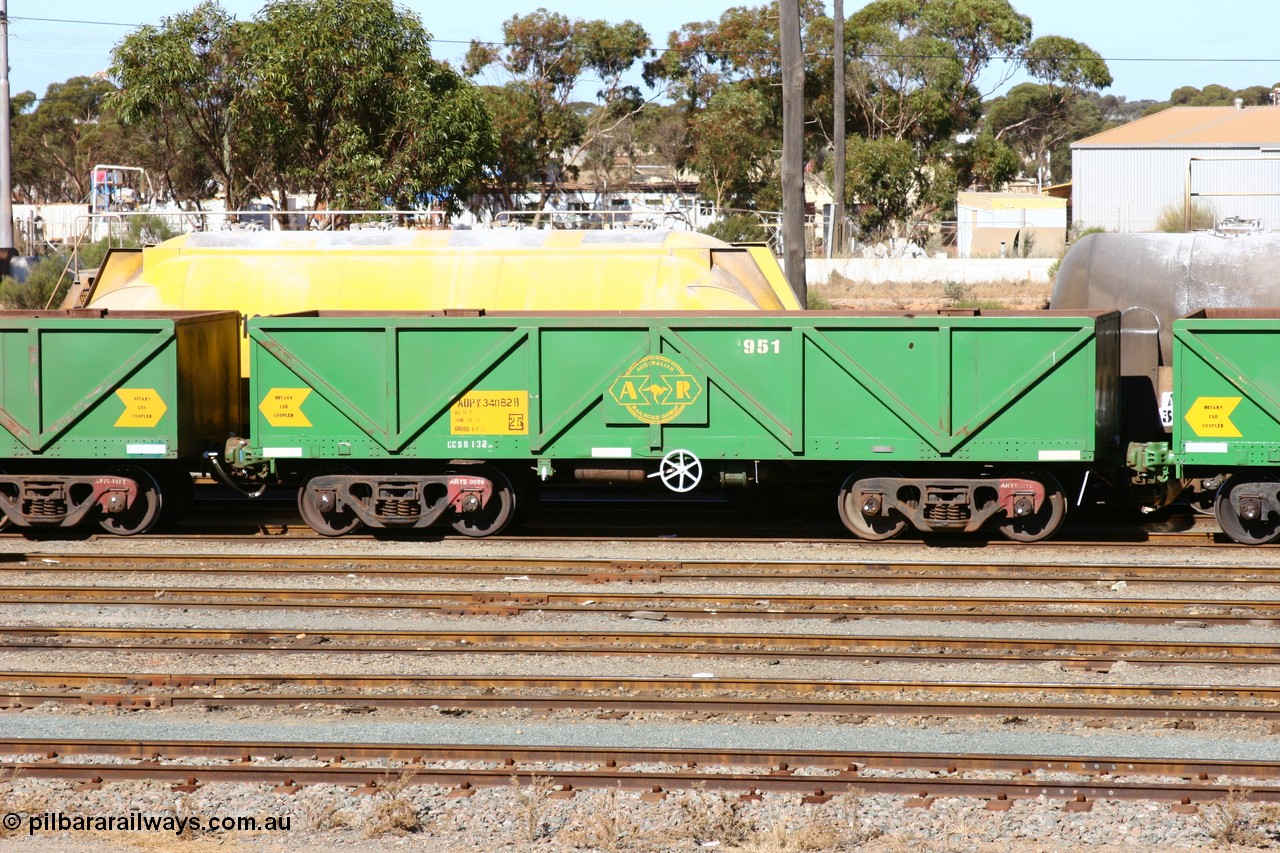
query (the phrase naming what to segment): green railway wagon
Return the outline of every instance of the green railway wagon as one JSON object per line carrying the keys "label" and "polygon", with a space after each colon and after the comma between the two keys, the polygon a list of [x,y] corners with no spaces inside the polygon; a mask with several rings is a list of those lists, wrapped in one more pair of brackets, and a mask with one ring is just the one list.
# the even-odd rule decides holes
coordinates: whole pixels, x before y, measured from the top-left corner
{"label": "green railway wagon", "polygon": [[1042,539],[1059,526],[1068,502],[1058,474],[1070,480],[1117,455],[1118,313],[998,312],[977,316],[972,311],[869,314],[818,312],[659,315],[652,313],[503,313],[371,315],[341,312],[250,319],[251,439],[229,443],[225,458],[239,469],[298,479],[302,517],[321,534],[338,535],[359,526],[418,527],[445,522],[470,535],[488,535],[505,526],[524,492],[545,479],[659,481],[676,492],[708,485],[754,491],[827,489],[847,527],[862,538],[885,539],[911,525],[921,530],[972,531],[990,523],[1014,539]]}
{"label": "green railway wagon", "polygon": [[1223,531],[1236,541],[1257,545],[1280,538],[1280,482],[1275,473],[1280,464],[1280,309],[1205,309],[1173,323],[1174,406],[1173,457],[1186,477],[1222,482],[1214,499],[1214,512]]}
{"label": "green railway wagon", "polygon": [[0,311],[0,456],[0,509],[6,522],[26,528],[67,527],[95,519],[109,533],[125,535],[146,531],[157,521],[163,508],[175,509],[190,491],[192,463],[199,464],[202,452],[221,446],[243,424],[239,368],[239,314],[234,312],[109,312],[101,310]]}

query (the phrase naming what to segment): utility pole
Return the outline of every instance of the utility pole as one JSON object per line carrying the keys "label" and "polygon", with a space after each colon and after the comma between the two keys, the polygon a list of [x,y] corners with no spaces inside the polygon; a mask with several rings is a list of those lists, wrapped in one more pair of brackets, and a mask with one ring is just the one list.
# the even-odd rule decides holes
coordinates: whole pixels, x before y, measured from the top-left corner
{"label": "utility pole", "polygon": [[827,257],[833,257],[833,251],[843,253],[845,246],[845,198],[847,149],[845,119],[845,73],[843,0],[834,0],[834,95],[833,140],[834,152],[832,222]]}
{"label": "utility pole", "polygon": [[7,0],[0,0],[0,274],[8,275],[10,271],[10,262],[16,253],[14,238],[11,171],[10,124],[10,86],[9,77]]}
{"label": "utility pole", "polygon": [[803,119],[804,71],[800,32],[799,0],[779,0],[779,20],[782,64],[783,124],[783,141],[781,171],[782,187],[782,219],[783,258],[786,277],[802,309],[807,305],[807,288],[805,274],[804,216],[805,212],[804,183]]}

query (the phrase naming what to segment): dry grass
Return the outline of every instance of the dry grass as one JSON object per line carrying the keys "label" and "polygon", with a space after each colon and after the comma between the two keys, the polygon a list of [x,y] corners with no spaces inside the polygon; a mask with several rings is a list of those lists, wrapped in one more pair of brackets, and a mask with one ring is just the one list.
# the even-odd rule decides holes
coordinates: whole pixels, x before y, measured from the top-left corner
{"label": "dry grass", "polygon": [[1270,847],[1275,840],[1280,840],[1280,804],[1256,804],[1249,801],[1250,791],[1233,787],[1226,798],[1202,806],[1201,812],[1203,828],[1219,847]]}
{"label": "dry grass", "polygon": [[748,853],[818,853],[825,851],[837,851],[853,849],[841,827],[819,819],[809,818],[796,823],[780,820],[776,821],[767,829],[751,838],[742,848]]}
{"label": "dry grass", "polygon": [[551,829],[549,818],[551,803],[550,795],[555,789],[551,779],[534,775],[530,779],[528,785],[522,785],[518,777],[513,776],[511,782],[515,805],[516,820],[524,840],[531,842],[550,835]]}
{"label": "dry grass", "polygon": [[380,786],[376,795],[378,802],[365,824],[365,834],[369,837],[377,837],[390,834],[403,835],[420,831],[423,827],[420,815],[416,806],[409,800],[403,796],[416,775],[416,769],[407,766],[401,772],[399,777]]}
{"label": "dry grass", "polygon": [[683,835],[701,846],[716,841],[722,847],[739,846],[749,838],[754,828],[745,815],[743,804],[737,796],[726,792],[708,793],[701,783],[678,803],[685,817],[680,829]]}
{"label": "dry grass", "polygon": [[1047,306],[1052,289],[1049,283],[991,281],[966,284],[948,281],[874,284],[853,281],[836,274],[826,283],[810,283],[809,290],[814,299],[820,299],[835,309],[881,311],[931,310],[942,308],[974,308],[1022,310],[1040,309]]}
{"label": "dry grass", "polygon": [[11,830],[0,824],[0,838],[27,834],[26,815],[37,815],[56,810],[50,793],[39,789],[15,795],[12,790],[12,783],[16,781],[19,775],[18,770],[0,772],[0,782],[4,788],[6,812],[20,815],[24,818],[17,829]]}
{"label": "dry grass", "polygon": [[572,847],[596,850],[619,851],[637,849],[654,849],[652,845],[653,839],[646,838],[640,825],[632,816],[620,799],[620,792],[616,789],[606,789],[600,796],[575,802],[572,826],[563,833],[562,840]]}
{"label": "dry grass", "polygon": [[769,828],[752,836],[742,848],[747,853],[834,853],[838,851],[865,851],[867,843],[881,836],[879,830],[869,830],[861,824],[861,800],[865,792],[858,788],[850,788],[845,795],[839,797],[828,806],[814,806],[797,819],[776,819]]}
{"label": "dry grass", "polygon": [[126,849],[142,851],[165,851],[165,853],[206,853],[204,851],[227,850],[229,845],[233,845],[239,835],[235,833],[218,836],[203,835],[193,838],[185,834],[179,837],[169,833],[87,832],[75,837],[85,839],[84,849],[115,850]]}
{"label": "dry grass", "polygon": [[316,833],[334,829],[348,829],[353,827],[359,822],[354,813],[343,808],[334,796],[327,796],[320,798],[309,798],[299,807],[296,813],[300,825],[304,830]]}

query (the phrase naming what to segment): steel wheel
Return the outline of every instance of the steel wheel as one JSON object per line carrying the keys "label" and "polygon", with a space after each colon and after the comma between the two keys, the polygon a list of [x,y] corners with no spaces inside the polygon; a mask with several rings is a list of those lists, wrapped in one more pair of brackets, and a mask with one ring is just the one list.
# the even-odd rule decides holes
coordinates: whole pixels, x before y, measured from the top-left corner
{"label": "steel wheel", "polygon": [[880,467],[870,467],[856,471],[847,478],[839,491],[838,500],[838,509],[841,520],[848,529],[861,539],[879,541],[890,539],[900,534],[907,527],[907,519],[892,510],[889,515],[865,515],[858,503],[856,497],[858,483],[863,480],[899,476],[891,469]]}
{"label": "steel wheel", "polygon": [[300,514],[305,523],[318,534],[329,537],[338,537],[352,532],[362,527],[363,523],[350,508],[339,511],[323,512],[309,493],[310,482],[319,477],[331,475],[342,475],[355,473],[347,467],[332,467],[312,472],[299,488],[297,500]]}
{"label": "steel wheel", "polygon": [[1215,514],[1222,531],[1235,542],[1252,545],[1266,544],[1280,538],[1280,517],[1266,517],[1265,513],[1255,520],[1244,520],[1231,506],[1231,496],[1234,491],[1250,487],[1275,493],[1280,487],[1275,477],[1267,474],[1249,474],[1247,480],[1232,476],[1219,488],[1215,502]]}
{"label": "steel wheel", "polygon": [[499,533],[509,525],[516,513],[517,499],[516,491],[509,478],[499,469],[485,465],[465,468],[465,474],[484,477],[494,484],[493,494],[486,506],[479,510],[465,514],[457,518],[452,524],[453,529],[460,534],[475,538],[481,538]]}
{"label": "steel wheel", "polygon": [[[6,529],[11,525],[11,521],[8,515],[0,512],[0,532]],[[0,469],[0,474],[5,474],[9,472],[4,469]]]}
{"label": "steel wheel", "polygon": [[1021,542],[1033,542],[1042,540],[1052,535],[1058,529],[1065,517],[1066,511],[1066,500],[1063,488],[1058,480],[1052,474],[1036,468],[1015,469],[1005,473],[1002,477],[1034,480],[1042,484],[1045,490],[1045,498],[1039,510],[1034,514],[1020,518],[1010,518],[999,525],[1000,532],[1009,539]]}
{"label": "steel wheel", "polygon": [[132,479],[137,484],[138,490],[137,498],[132,506],[120,513],[104,514],[99,520],[100,527],[105,531],[114,535],[125,536],[140,534],[152,528],[160,517],[162,505],[162,492],[156,480],[150,472],[140,468],[128,467],[111,470],[110,475]]}

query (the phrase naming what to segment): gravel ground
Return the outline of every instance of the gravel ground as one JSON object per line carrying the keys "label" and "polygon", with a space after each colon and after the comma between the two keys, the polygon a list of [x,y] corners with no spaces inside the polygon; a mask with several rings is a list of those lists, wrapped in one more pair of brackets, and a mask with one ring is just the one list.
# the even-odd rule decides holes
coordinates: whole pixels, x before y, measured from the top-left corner
{"label": "gravel ground", "polygon": [[[26,835],[26,827],[0,837],[0,850],[163,849],[518,851],[621,850],[654,851],[741,847],[748,850],[1021,851],[1202,849],[1227,841],[1256,843],[1280,836],[1280,809],[1235,802],[1178,815],[1165,804],[1100,802],[1089,813],[1068,813],[1058,801],[1018,801],[1006,812],[987,811],[979,800],[939,799],[929,809],[905,808],[903,798],[842,793],[823,805],[801,805],[794,796],[770,795],[749,804],[711,792],[685,792],[658,803],[641,802],[633,792],[586,792],[561,800],[537,784],[480,790],[462,799],[428,786],[367,796],[319,785],[284,795],[256,785],[210,785],[185,795],[154,784],[109,784],[88,792],[67,783],[18,778],[0,780],[0,804],[20,816],[56,813],[84,816],[127,814],[130,809],[167,816],[290,816],[290,830],[199,834],[78,832]],[[209,707],[140,712],[52,705],[0,718],[0,737],[224,737],[245,741],[340,740],[375,742],[563,743],[895,750],[927,749],[960,754],[1019,752],[1280,760],[1280,737],[1263,721],[1202,720],[1192,729],[1170,727],[1170,721],[1109,721],[1095,728],[1069,718],[873,717],[852,721],[821,716],[680,718],[676,715],[634,714],[620,720],[598,720],[589,712],[532,713],[522,708],[445,717],[437,711],[378,711],[358,716],[320,705],[226,711]],[[1119,667],[1108,675],[1065,670],[1055,661],[1023,668],[947,662],[858,665],[817,661],[548,656],[424,654],[241,656],[53,650],[0,654],[3,671],[58,669],[161,672],[355,672],[412,675],[453,674],[642,675],[850,679],[1047,682],[1066,684],[1144,683],[1273,686],[1277,676],[1269,668]],[[815,560],[1091,563],[1110,557],[1120,564],[1277,566],[1280,553],[1270,549],[1010,547],[939,548],[919,545],[587,542],[569,546],[522,542],[266,540],[219,545],[219,552],[277,556],[330,553],[334,562],[378,555],[599,558],[633,560]],[[685,622],[532,613],[518,618],[467,619],[467,630],[684,631],[790,634],[962,636],[1277,642],[1280,635],[1268,625],[1217,627],[1086,624],[923,622],[892,619]],[[327,610],[297,615],[246,610],[45,605],[10,609],[7,624],[148,625],[158,627],[267,627],[298,635],[340,628],[458,630],[460,620],[405,611],[358,613]],[[1036,595],[1265,600],[1278,595],[1273,586],[1130,587],[1113,590],[1106,584],[923,583],[890,587],[891,595]],[[180,541],[32,542],[4,537],[0,552],[205,554],[214,546]],[[858,584],[778,583],[717,588],[715,584],[682,581],[660,585],[667,592],[864,595],[886,590]],[[433,588],[423,580],[326,576],[295,581],[310,588]],[[156,585],[276,586],[252,576],[146,576]],[[127,576],[58,573],[13,582],[84,584],[132,583]],[[579,588],[541,580],[509,582],[511,590]],[[488,588],[492,582],[450,582],[450,589]]]}
{"label": "gravel ground", "polygon": [[468,798],[449,798],[445,790],[424,787],[366,797],[325,786],[306,787],[293,795],[274,795],[264,786],[209,786],[190,794],[155,795],[140,785],[104,785],[100,791],[76,793],[63,783],[37,784],[16,782],[11,796],[25,799],[40,812],[113,814],[133,808],[152,814],[208,817],[225,815],[290,818],[290,831],[194,835],[177,839],[173,834],[69,833],[55,838],[17,834],[0,839],[0,851],[74,851],[93,849],[312,851],[367,850],[415,850],[442,853],[487,853],[491,851],[673,851],[731,849],[758,851],[863,851],[867,853],[905,853],[909,851],[1021,851],[1027,853],[1092,850],[1107,853],[1151,853],[1172,849],[1199,850],[1214,846],[1230,826],[1238,838],[1275,832],[1276,822],[1259,808],[1229,806],[1194,815],[1175,814],[1164,804],[1104,802],[1085,813],[1067,813],[1056,803],[1017,800],[1006,812],[986,811],[983,802],[960,798],[935,801],[929,809],[903,808],[903,798],[842,793],[823,805],[799,805],[793,796],[765,794],[758,802],[743,803],[712,791],[680,792],[659,803],[643,802],[632,792],[584,792],[571,799],[552,799],[545,787],[531,784],[480,790]]}

